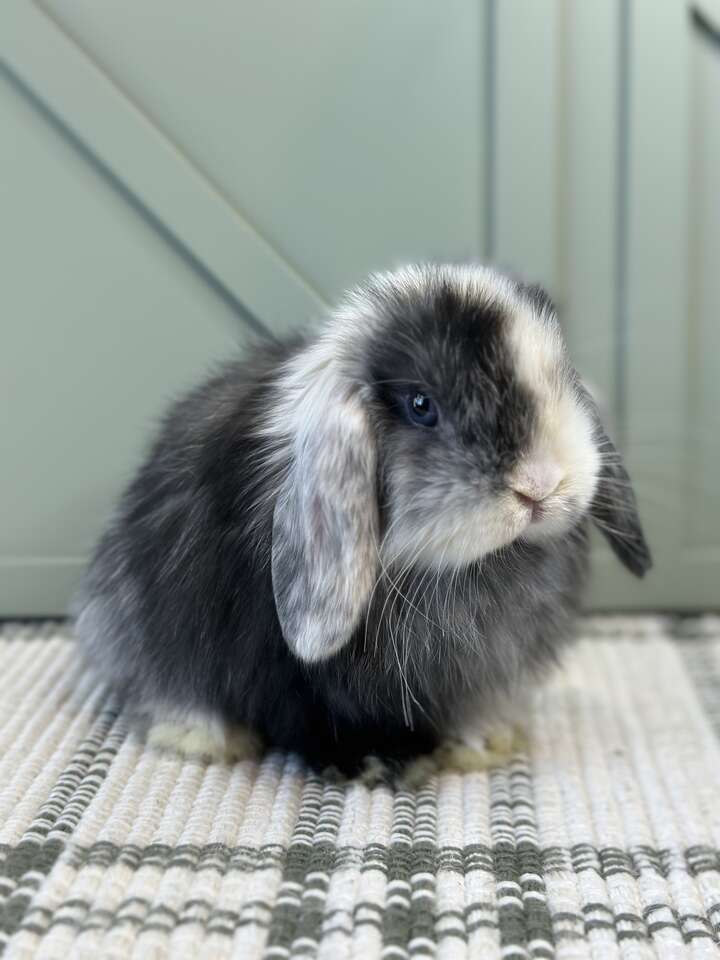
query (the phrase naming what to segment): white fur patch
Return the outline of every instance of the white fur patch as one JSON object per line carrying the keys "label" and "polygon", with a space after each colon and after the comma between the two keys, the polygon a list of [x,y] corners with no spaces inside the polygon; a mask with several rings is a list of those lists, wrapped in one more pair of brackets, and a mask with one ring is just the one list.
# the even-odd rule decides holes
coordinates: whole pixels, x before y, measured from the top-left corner
{"label": "white fur patch", "polygon": [[171,709],[166,710],[156,709],[155,719],[147,734],[147,742],[150,747],[179,754],[185,757],[196,757],[212,762],[230,763],[257,757],[260,747],[258,738],[245,728],[227,725],[217,716],[198,710],[183,712]]}
{"label": "white fur patch", "polygon": [[383,563],[390,565],[411,557],[415,562],[438,569],[464,566],[508,544],[522,534],[528,524],[524,512],[516,509],[513,501],[489,499],[484,503],[473,503],[463,490],[463,506],[438,504],[433,514],[429,512],[420,529],[400,524],[394,525],[383,540],[381,551]]}
{"label": "white fur patch", "polygon": [[568,376],[569,364],[560,332],[554,318],[535,314],[530,308],[525,306],[515,311],[508,331],[509,343],[515,359],[517,376],[534,397],[538,414],[538,423],[531,447],[508,479],[509,487],[543,502],[543,519],[530,525],[524,534],[527,539],[537,539],[562,532],[589,506],[596,488],[599,465],[599,458],[594,439],[593,421],[575,392]]}

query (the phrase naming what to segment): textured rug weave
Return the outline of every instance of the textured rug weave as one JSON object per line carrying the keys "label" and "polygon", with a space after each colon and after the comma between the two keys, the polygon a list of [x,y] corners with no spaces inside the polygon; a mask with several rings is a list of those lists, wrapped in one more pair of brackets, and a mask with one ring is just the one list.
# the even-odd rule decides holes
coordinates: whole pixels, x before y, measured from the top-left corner
{"label": "textured rug weave", "polygon": [[325,783],[291,756],[269,755],[261,764],[207,765],[145,750],[100,693],[73,670],[77,656],[69,634],[56,624],[6,625],[0,633],[0,951],[6,958],[289,958],[513,958],[718,957],[720,919],[720,617],[677,619],[639,617],[584,620],[579,643],[533,705],[529,751],[492,773],[442,773],[416,792]]}

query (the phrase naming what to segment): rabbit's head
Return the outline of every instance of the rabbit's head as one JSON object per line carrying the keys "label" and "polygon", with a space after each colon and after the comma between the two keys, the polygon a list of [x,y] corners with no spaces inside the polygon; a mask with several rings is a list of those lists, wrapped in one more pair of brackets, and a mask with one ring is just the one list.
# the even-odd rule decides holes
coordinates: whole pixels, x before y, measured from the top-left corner
{"label": "rabbit's head", "polygon": [[288,362],[274,386],[273,399],[262,429],[275,455],[284,457],[281,484],[275,500],[272,536],[272,574],[276,605],[284,636],[296,655],[310,662],[328,657],[349,640],[364,613],[381,567],[463,568],[520,538],[530,541],[558,540],[590,514],[622,562],[638,576],[651,565],[627,472],[601,424],[596,407],[569,361],[552,303],[544,293],[482,267],[418,266],[376,276],[350,293],[318,336]]}

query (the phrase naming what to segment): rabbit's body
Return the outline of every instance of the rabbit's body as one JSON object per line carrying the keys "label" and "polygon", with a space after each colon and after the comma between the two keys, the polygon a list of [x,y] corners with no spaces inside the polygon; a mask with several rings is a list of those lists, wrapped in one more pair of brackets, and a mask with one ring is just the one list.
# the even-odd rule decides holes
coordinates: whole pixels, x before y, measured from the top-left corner
{"label": "rabbit's body", "polygon": [[[551,662],[559,646],[569,638],[587,567],[587,518],[603,471],[620,471],[614,452],[588,413],[587,450],[575,455],[578,475],[587,470],[555,512],[547,510],[547,535],[523,535],[530,521],[514,501],[506,507],[505,477],[527,460],[527,445],[554,428],[536,412],[527,379],[516,382],[511,342],[493,300],[486,335],[475,344],[467,335],[483,323],[485,304],[468,298],[455,268],[427,268],[411,292],[384,279],[352,301],[352,310],[391,316],[408,302],[412,320],[383,347],[371,322],[361,331],[349,307],[333,328],[343,335],[258,348],[247,363],[234,363],[175,405],[95,554],[77,603],[78,631],[97,670],[140,712],[155,720],[187,714],[247,728],[272,745],[299,751],[319,767],[330,763],[352,772],[369,753],[401,760],[429,750],[472,718],[489,717],[497,701]],[[407,422],[391,384],[426,384],[433,376],[433,360],[458,398],[443,403],[462,414],[444,414],[436,450],[430,442],[426,400],[411,399],[426,420]],[[515,301],[538,307],[536,294],[499,279],[508,311]],[[595,519],[630,524],[629,513],[613,515],[611,499],[597,501]],[[563,384],[584,411],[589,401],[563,364]],[[636,537],[637,552],[624,561],[645,569],[645,546],[628,524],[624,537]],[[461,349],[442,340],[456,319]],[[493,497],[512,513],[512,520],[490,513]],[[525,511],[541,499],[518,493]],[[443,401],[443,387],[436,379],[432,390]],[[440,316],[440,333],[425,328]]]}

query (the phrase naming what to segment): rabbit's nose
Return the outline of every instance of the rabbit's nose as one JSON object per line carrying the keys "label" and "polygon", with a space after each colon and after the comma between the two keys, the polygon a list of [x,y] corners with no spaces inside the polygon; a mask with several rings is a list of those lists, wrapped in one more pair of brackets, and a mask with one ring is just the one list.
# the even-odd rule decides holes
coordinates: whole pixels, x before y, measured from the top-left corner
{"label": "rabbit's nose", "polygon": [[527,506],[534,506],[542,502],[557,489],[563,478],[562,468],[554,462],[541,461],[524,465],[511,477],[509,485],[521,502]]}

